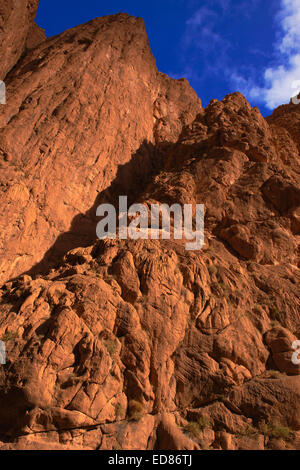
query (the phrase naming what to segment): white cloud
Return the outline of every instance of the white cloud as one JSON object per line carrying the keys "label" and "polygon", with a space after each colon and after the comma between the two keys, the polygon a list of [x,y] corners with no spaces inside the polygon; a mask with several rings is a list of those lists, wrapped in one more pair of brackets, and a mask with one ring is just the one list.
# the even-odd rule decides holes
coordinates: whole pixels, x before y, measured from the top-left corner
{"label": "white cloud", "polygon": [[[222,23],[230,18],[239,16],[246,17],[250,16],[254,8],[263,0],[241,0],[238,2],[231,0],[206,0],[202,6],[193,11],[192,15],[187,19],[185,32],[182,38],[182,42],[181,53],[183,68],[180,74],[169,72],[172,77],[183,76],[193,81],[200,81],[204,78],[212,75],[216,76],[221,74],[226,76],[227,81],[235,82],[232,78],[233,69],[228,65],[231,63],[230,56],[230,51],[235,48],[231,40],[230,34],[222,32]],[[196,4],[195,0],[186,0],[192,7]]]}
{"label": "white cloud", "polygon": [[300,90],[299,86],[300,72],[300,0],[281,0],[281,8],[277,18],[280,26],[279,38],[275,48],[279,51],[278,60],[278,65],[266,69],[264,73],[264,87],[259,87],[244,83],[242,90],[248,97],[264,103],[270,110],[284,103],[289,102],[291,97],[297,95]]}
{"label": "white cloud", "polygon": [[278,16],[280,20],[282,26],[283,34],[280,45],[280,51],[283,53],[289,53],[294,52],[297,48],[299,51],[300,41],[300,0],[282,0],[282,8]]}
{"label": "white cloud", "polygon": [[[186,21],[186,28],[182,40],[182,61],[184,64],[184,73],[185,77],[189,71],[189,75],[187,78],[191,79],[192,76],[195,79],[205,73],[220,70],[222,66],[223,59],[226,55],[230,44],[226,38],[219,34],[218,29],[220,23],[224,18],[224,12],[228,7],[230,0],[211,0],[209,8],[205,5],[193,12],[192,16]],[[200,70],[199,63],[201,63],[201,68],[206,70]]]}
{"label": "white cloud", "polygon": [[218,16],[213,10],[203,6],[194,13],[186,22],[186,30],[183,39],[183,45],[185,50],[191,46],[195,51],[201,49],[208,54],[221,40],[221,36],[214,31],[215,27],[219,20]]}
{"label": "white cloud", "polygon": [[212,18],[217,18],[217,16],[215,12],[211,10],[204,6],[203,6],[194,13],[192,17],[187,20],[186,24],[189,25],[195,25],[199,26],[205,24],[207,20],[211,19]]}

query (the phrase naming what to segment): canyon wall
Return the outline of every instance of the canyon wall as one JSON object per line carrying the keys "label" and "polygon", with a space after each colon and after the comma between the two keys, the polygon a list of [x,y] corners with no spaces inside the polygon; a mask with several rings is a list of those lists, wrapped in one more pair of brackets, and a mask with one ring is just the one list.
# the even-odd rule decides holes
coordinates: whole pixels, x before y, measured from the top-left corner
{"label": "canyon wall", "polygon": [[[0,185],[1,189],[0,236],[1,250],[0,339],[6,343],[6,365],[0,365],[0,449],[226,449],[300,449],[300,366],[292,362],[293,342],[300,338],[300,184],[300,105],[282,105],[266,120],[239,92],[211,102],[205,109],[185,79],[174,80],[157,71],[142,19],[123,14],[96,19],[47,40],[33,22],[38,2],[27,2],[1,14],[6,24],[1,33],[1,43],[16,45],[2,49],[2,73],[7,89],[7,104],[0,107]],[[127,195],[130,203],[205,204],[205,245],[201,251],[187,251],[182,240],[96,240],[96,207],[101,201],[115,204],[121,194]]]}

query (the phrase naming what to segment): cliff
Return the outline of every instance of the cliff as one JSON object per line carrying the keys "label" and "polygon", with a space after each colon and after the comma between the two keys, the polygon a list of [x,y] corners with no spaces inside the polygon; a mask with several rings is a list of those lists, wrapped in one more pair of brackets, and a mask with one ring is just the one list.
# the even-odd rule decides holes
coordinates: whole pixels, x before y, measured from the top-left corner
{"label": "cliff", "polygon": [[[174,80],[157,71],[142,19],[123,14],[96,19],[47,40],[33,22],[38,2],[25,2],[14,7],[14,14],[6,9],[1,43],[17,45],[3,48],[2,73],[7,89],[7,104],[1,107],[0,121],[1,251],[0,257],[1,291],[0,339],[5,342],[7,362],[0,366],[0,449],[300,449],[300,366],[292,363],[292,343],[300,337],[300,184],[300,106],[291,104],[279,108],[266,120],[239,92],[211,102],[206,109],[185,79]],[[186,251],[183,240],[96,240],[96,207],[102,202],[117,204],[118,196],[127,194],[130,203],[205,204],[205,245],[201,251]]]}

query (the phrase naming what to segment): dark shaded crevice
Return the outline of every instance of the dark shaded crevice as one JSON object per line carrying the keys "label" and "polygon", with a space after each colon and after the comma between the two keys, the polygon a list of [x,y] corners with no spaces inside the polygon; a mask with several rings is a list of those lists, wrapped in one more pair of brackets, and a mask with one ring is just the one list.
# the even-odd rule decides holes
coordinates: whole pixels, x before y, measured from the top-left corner
{"label": "dark shaded crevice", "polygon": [[[119,202],[119,196],[124,195],[128,197],[128,208],[132,204],[141,201],[141,204],[146,197],[151,197],[155,177],[168,166],[177,169],[176,154],[179,152],[187,158],[191,148],[197,148],[199,144],[189,145],[165,142],[154,144],[145,140],[133,155],[130,161],[122,165],[119,165],[116,176],[108,188],[99,193],[91,207],[84,213],[77,214],[73,219],[69,229],[59,235],[54,243],[43,256],[42,260],[26,271],[8,281],[13,281],[23,275],[29,275],[34,278],[39,275],[45,275],[49,273],[51,269],[59,267],[65,254],[71,250],[78,248],[84,248],[93,245],[98,239],[96,235],[96,226],[100,219],[96,214],[97,207],[101,204],[112,204],[118,212]],[[171,203],[170,198],[158,193],[161,203]],[[168,241],[176,247],[180,248],[177,242]],[[146,190],[150,191],[149,195]]]}
{"label": "dark shaded crevice", "polygon": [[[92,245],[98,240],[96,234],[96,225],[100,219],[96,217],[96,209],[101,204],[108,203],[113,205],[117,210],[119,205],[119,196],[124,195],[128,196],[128,207],[138,200],[139,196],[152,179],[159,173],[162,167],[164,158],[164,145],[155,146],[145,140],[136,153],[132,156],[131,160],[123,165],[119,165],[116,177],[108,188],[98,194],[93,204],[85,213],[81,213],[75,216],[72,221],[69,230],[59,235],[54,243],[47,251],[40,262],[36,264],[30,269],[20,275],[27,274],[34,278],[38,275],[46,275],[51,269],[56,267],[61,263],[64,256],[68,251],[81,247],[84,248]],[[11,281],[20,277],[15,278],[9,280]]]}

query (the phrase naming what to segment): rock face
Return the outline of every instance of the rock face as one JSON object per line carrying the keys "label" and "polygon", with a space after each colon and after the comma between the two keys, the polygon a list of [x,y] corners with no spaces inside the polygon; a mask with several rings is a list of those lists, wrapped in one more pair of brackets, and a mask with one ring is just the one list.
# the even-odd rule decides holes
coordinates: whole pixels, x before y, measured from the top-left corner
{"label": "rock face", "polygon": [[[0,124],[0,144],[1,184],[3,195],[3,204],[10,207],[9,213],[4,211],[0,218],[2,254],[0,260],[0,278],[2,282],[28,270],[41,260],[61,234],[70,233],[58,239],[54,252],[61,254],[72,248],[92,243],[95,233],[95,222],[87,212],[102,192],[117,178],[123,186],[131,183],[133,165],[142,167],[141,179],[153,171],[152,146],[163,141],[175,142],[184,125],[190,124],[202,108],[200,101],[186,80],[172,80],[157,71],[142,19],[121,15],[97,19],[55,37],[28,51],[7,78],[7,105],[1,109]],[[136,153],[135,164],[131,160]]]}
{"label": "rock face", "polygon": [[0,5],[0,79],[4,80],[7,74],[14,66],[18,61],[24,52],[28,41],[31,41],[31,33],[33,28],[41,29],[33,23],[38,8],[39,0],[8,0],[10,1],[1,0]]}
{"label": "rock face", "polygon": [[[300,270],[299,247],[300,225],[299,146],[300,106],[289,105],[279,108],[267,120],[238,93],[211,102],[205,110],[186,80],[173,80],[157,71],[142,20],[122,14],[91,21],[46,41],[36,32],[24,55],[7,76],[7,105],[1,108],[0,150],[1,154],[1,300],[0,339],[6,343],[6,365],[0,365],[0,449],[236,449],[300,449],[300,366],[292,362],[293,342],[300,337]],[[101,202],[115,203],[121,194],[127,194],[131,203],[205,204],[205,245],[202,251],[186,251],[183,240],[95,240],[96,206]]]}

